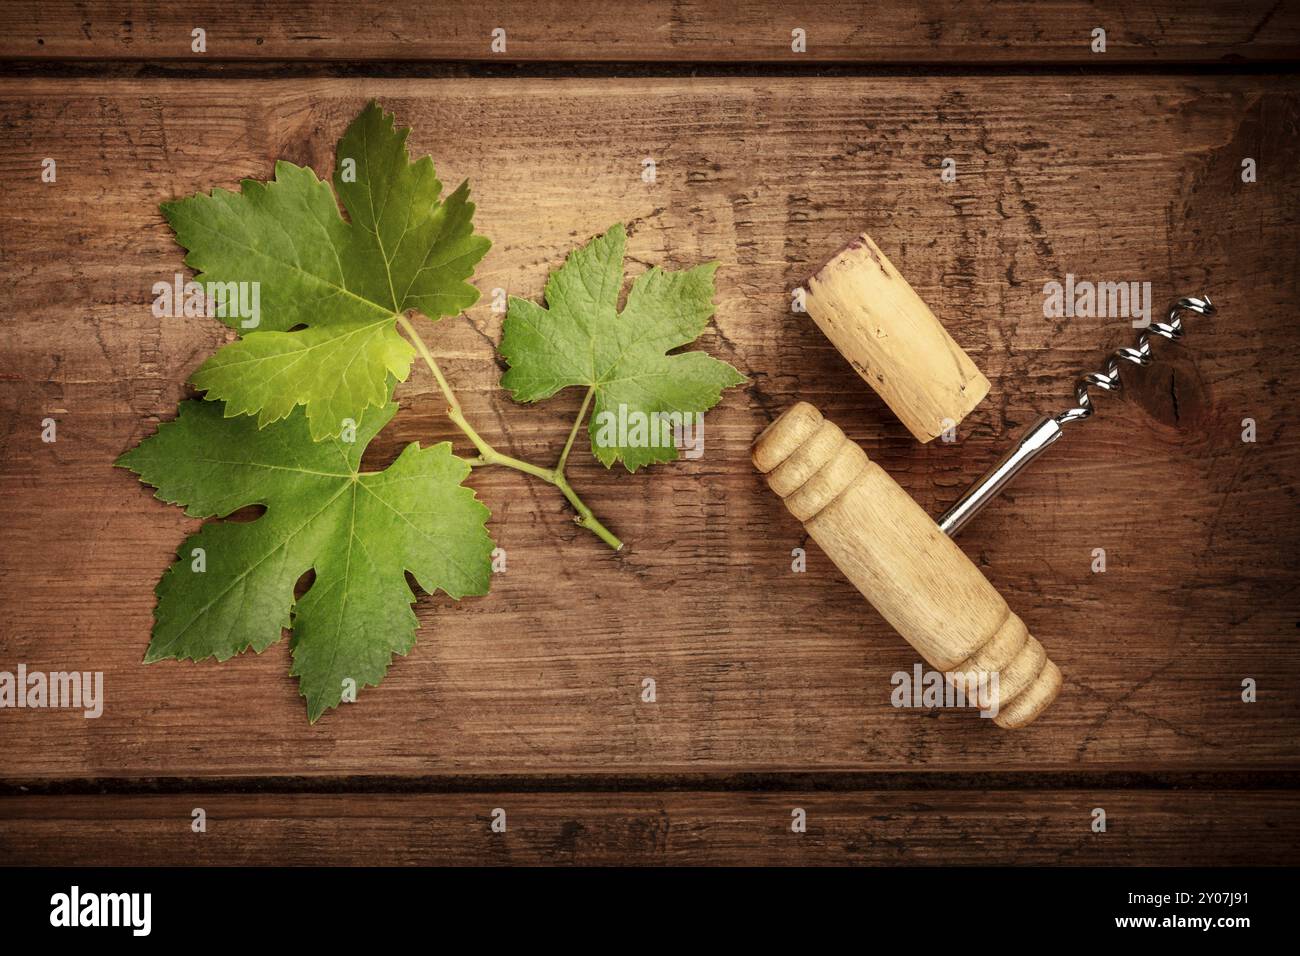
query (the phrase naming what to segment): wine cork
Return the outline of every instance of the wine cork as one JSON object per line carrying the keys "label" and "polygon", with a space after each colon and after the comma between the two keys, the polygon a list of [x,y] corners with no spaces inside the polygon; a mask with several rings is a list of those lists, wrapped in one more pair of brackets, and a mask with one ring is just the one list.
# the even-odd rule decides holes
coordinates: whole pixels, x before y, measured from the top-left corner
{"label": "wine cork", "polygon": [[869,236],[864,233],[839,250],[807,283],[804,306],[821,330],[918,440],[926,443],[959,423],[989,393],[989,382]]}

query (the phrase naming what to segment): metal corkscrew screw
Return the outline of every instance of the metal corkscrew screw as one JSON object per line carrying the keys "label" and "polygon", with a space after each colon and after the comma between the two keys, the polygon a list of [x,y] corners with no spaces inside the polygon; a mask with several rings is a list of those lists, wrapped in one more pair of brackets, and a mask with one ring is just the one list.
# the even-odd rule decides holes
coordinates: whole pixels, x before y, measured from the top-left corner
{"label": "metal corkscrew screw", "polygon": [[1216,310],[1208,296],[1179,298],[1170,308],[1164,322],[1153,322],[1141,332],[1136,347],[1121,347],[1110,354],[1103,369],[1085,374],[1077,380],[1075,391],[1075,406],[1054,416],[1045,416],[1030,427],[1011,450],[966,492],[938,521],[940,529],[950,537],[954,536],[1026,466],[1061,436],[1063,425],[1088,418],[1093,414],[1090,386],[1106,391],[1116,391],[1122,387],[1119,371],[1121,361],[1144,366],[1152,361],[1152,336],[1159,336],[1172,341],[1180,339],[1184,332],[1182,318],[1183,312],[1193,312],[1202,316],[1212,316]]}

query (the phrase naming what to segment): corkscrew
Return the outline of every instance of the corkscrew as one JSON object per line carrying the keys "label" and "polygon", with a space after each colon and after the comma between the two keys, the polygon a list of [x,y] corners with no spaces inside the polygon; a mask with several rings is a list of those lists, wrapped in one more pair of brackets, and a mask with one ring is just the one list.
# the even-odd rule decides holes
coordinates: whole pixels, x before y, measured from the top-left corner
{"label": "corkscrew", "polygon": [[1122,361],[1145,367],[1153,361],[1152,339],[1155,335],[1175,342],[1184,334],[1182,313],[1190,312],[1209,317],[1216,311],[1208,296],[1179,298],[1170,308],[1164,322],[1154,321],[1142,331],[1136,347],[1121,347],[1110,354],[1101,370],[1087,373],[1078,379],[1075,388],[1075,406],[1054,416],[1045,416],[1033,424],[1013,447],[938,520],[939,528],[950,537],[955,536],[977,513],[1006,487],[1020,471],[1060,438],[1063,425],[1088,418],[1093,414],[1091,387],[1106,391],[1117,391],[1123,388],[1119,373]]}
{"label": "corkscrew", "polygon": [[[934,668],[945,673],[953,686],[979,675],[997,676],[993,722],[1001,728],[1024,728],[1044,712],[1064,686],[1064,677],[1044,646],[952,538],[1029,463],[1059,439],[1064,425],[1092,416],[1094,391],[1120,390],[1122,364],[1149,365],[1154,338],[1177,340],[1183,335],[1183,314],[1214,315],[1208,296],[1179,298],[1161,321],[1147,324],[1135,345],[1111,352],[1100,370],[1086,373],[1076,381],[1073,408],[1035,421],[1011,449],[936,522],[863,449],[809,402],[795,401],[755,439],[752,462],[793,517],[872,606]],[[919,442],[930,441],[972,411],[991,385],[868,234],[853,238],[808,280],[804,300],[809,315],[856,371],[877,392]]]}

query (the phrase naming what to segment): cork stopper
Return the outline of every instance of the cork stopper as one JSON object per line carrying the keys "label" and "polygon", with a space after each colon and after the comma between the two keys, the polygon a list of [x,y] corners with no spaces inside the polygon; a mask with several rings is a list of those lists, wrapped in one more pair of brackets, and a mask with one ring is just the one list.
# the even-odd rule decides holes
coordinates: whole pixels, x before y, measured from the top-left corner
{"label": "cork stopper", "polygon": [[876,391],[919,442],[928,442],[961,421],[989,393],[989,382],[870,237],[863,233],[844,246],[808,281],[804,301],[809,315],[855,370]]}

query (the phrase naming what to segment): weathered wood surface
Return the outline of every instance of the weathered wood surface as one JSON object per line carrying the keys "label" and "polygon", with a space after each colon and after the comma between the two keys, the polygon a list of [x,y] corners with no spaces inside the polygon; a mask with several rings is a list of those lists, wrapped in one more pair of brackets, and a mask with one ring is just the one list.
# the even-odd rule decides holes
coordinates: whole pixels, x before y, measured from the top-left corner
{"label": "weathered wood surface", "polygon": [[[0,860],[51,865],[460,865],[553,864],[726,865],[1007,865],[1273,865],[1293,863],[1300,844],[1300,817],[1294,792],[1153,791],[746,793],[611,793],[319,794],[0,797]],[[198,835],[191,830],[194,808],[205,810],[207,831]],[[793,809],[806,811],[807,832],[791,832]],[[505,810],[506,833],[493,833],[489,827],[496,809]],[[1106,810],[1106,833],[1092,832],[1094,808]]]}
{"label": "weathered wood surface", "polygon": [[[1294,765],[1300,752],[1296,610],[1299,455],[1295,382],[1300,381],[1297,80],[1284,77],[1120,77],[360,81],[0,80],[0,257],[0,406],[0,668],[103,670],[108,704],[98,721],[63,711],[0,711],[0,776],[9,781],[76,777],[716,771],[759,769],[1251,768]],[[269,172],[279,156],[327,171],[339,132],[372,95],[414,128],[413,149],[434,154],[445,183],[472,177],[480,229],[495,240],[477,283],[532,297],[571,246],[618,220],[630,221],[632,269],[720,260],[718,314],[701,343],[752,378],[709,415],[705,458],[637,474],[605,473],[580,448],[572,481],[631,547],[616,557],[572,524],[554,491],[511,472],[477,471],[471,481],[494,510],[493,531],[510,558],[487,599],[419,601],[420,642],[377,689],[310,728],[289,672],[287,644],[225,664],[142,663],[157,581],[193,523],[110,463],[173,412],[186,376],[224,339],[216,322],[152,318],[150,286],[182,268],[157,202]],[[1204,290],[1222,307],[1219,319],[1195,322],[1182,345],[1159,344],[1160,365],[1131,375],[1128,399],[1108,397],[959,540],[1066,673],[1067,690],[1031,729],[1004,733],[969,712],[894,710],[889,677],[917,658],[811,544],[749,463],[748,442],[776,413],[800,397],[816,403],[933,514],[943,510],[1037,414],[1066,407],[1074,376],[1134,336],[1127,319],[1043,319],[1043,282],[1066,277],[1153,282],[1155,299]],[[918,445],[808,319],[790,312],[790,290],[847,238],[867,228],[994,384],[952,444]],[[472,418],[498,446],[543,459],[561,443],[579,396],[518,408],[499,390],[492,347],[501,326],[488,297],[430,334]],[[380,465],[408,441],[455,438],[427,374],[420,368],[398,392],[404,409],[369,456]],[[791,574],[791,548],[809,546],[807,574]],[[40,183],[41,158],[58,159],[58,183]],[[657,679],[658,703],[639,703],[641,678]],[[1242,157],[1259,160],[1259,182],[1241,183]],[[44,417],[59,419],[58,442],[40,442]],[[957,159],[957,182],[939,181],[943,156]],[[1245,677],[1259,682],[1259,702],[1240,702]],[[1244,417],[1258,421],[1258,443],[1240,441]],[[640,179],[644,156],[659,164],[653,186]],[[1092,574],[1093,548],[1106,548],[1107,572]]]}
{"label": "weathered wood surface", "polygon": [[[499,0],[431,4],[385,0],[273,0],[252,5],[219,0],[197,3],[139,0],[125,5],[111,0],[11,0],[0,6],[0,57],[205,62],[236,60],[569,61],[624,61],[919,64],[1058,63],[1234,63],[1285,60],[1300,57],[1300,5],[1272,0],[1190,3],[1185,0],[1157,0],[1139,5],[1112,0],[1009,4],[986,0],[945,0],[921,5],[905,0],[864,3],[818,0],[793,5],[772,0],[614,3],[591,0],[523,4]],[[191,34],[196,27],[207,31],[206,53],[192,53]],[[1107,30],[1105,54],[1092,52],[1092,30]],[[792,29],[805,30],[806,52],[792,51]],[[506,50],[493,52],[493,30],[506,30]]]}

